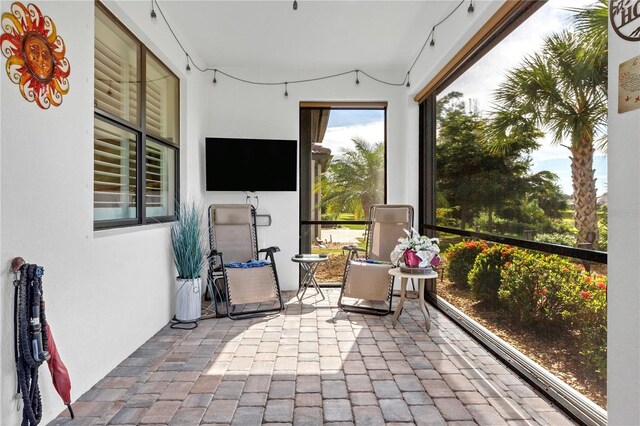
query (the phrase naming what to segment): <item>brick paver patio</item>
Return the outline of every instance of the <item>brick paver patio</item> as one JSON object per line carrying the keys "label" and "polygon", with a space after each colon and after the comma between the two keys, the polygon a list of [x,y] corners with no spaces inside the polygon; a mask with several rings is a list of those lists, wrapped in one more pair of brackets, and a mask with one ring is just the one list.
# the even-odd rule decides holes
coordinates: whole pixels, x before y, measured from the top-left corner
{"label": "brick paver patio", "polygon": [[267,318],[233,321],[225,318],[204,320],[194,331],[180,331],[165,327],[73,404],[77,419],[71,420],[63,414],[49,424],[57,425],[130,424],[196,425],[223,424],[243,425],[274,424],[315,425],[328,424],[507,425],[564,425],[573,423],[445,317],[432,308],[432,329],[426,334],[423,318],[415,299],[408,299],[396,329],[391,327],[391,318],[344,313],[337,308],[338,290],[325,290],[328,299],[321,303],[308,296],[301,305],[288,291],[284,296],[288,300],[285,313]]}

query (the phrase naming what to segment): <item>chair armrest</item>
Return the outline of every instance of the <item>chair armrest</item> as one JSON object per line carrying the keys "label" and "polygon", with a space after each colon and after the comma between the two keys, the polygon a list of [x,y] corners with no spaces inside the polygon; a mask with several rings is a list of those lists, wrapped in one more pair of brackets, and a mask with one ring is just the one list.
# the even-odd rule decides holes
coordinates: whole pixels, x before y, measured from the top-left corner
{"label": "chair armrest", "polygon": [[259,250],[258,253],[272,253],[279,252],[281,251],[279,247],[275,246],[270,246],[272,247],[264,248]]}
{"label": "chair armrest", "polygon": [[366,250],[360,247],[352,245],[347,245],[349,246],[344,246],[343,245],[342,250],[348,250],[347,262],[348,261],[359,257],[358,253],[366,253]]}
{"label": "chair armrest", "polygon": [[207,259],[210,260],[214,258],[215,257],[219,256],[221,257],[223,253],[216,250],[210,250],[212,251],[208,254]]}
{"label": "chair armrest", "polygon": [[280,252],[280,248],[276,246],[272,246],[267,248],[261,249],[257,252],[260,253],[265,253],[265,259],[269,258],[273,264],[274,263],[275,263],[274,253],[276,252]]}

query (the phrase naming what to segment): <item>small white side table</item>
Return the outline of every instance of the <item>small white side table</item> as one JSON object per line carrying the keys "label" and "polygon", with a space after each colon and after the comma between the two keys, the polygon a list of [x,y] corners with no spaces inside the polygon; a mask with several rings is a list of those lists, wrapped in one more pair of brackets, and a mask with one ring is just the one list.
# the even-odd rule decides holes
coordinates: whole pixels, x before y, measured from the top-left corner
{"label": "small white side table", "polygon": [[434,271],[424,274],[418,274],[402,272],[399,267],[390,269],[388,273],[393,276],[401,279],[400,300],[392,318],[392,324],[394,328],[396,326],[397,320],[402,311],[406,293],[407,281],[409,278],[418,279],[419,283],[419,304],[425,319],[427,332],[430,328],[430,314],[426,305],[424,297],[425,285],[425,280],[430,279],[434,279],[438,277],[438,273]]}
{"label": "small white side table", "polygon": [[[312,287],[322,296],[322,300],[326,299],[315,278],[315,273],[319,264],[328,261],[328,255],[306,254],[296,255],[291,258],[292,261],[300,264],[305,272],[300,285],[297,295],[300,302],[306,292],[307,288]],[[303,294],[300,294],[301,290]]]}

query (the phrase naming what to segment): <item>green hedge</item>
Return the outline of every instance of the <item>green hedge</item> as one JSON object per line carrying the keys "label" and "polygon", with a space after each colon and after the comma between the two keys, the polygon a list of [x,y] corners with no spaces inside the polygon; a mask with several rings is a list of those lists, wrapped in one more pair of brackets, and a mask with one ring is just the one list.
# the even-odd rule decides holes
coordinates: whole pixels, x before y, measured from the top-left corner
{"label": "green hedge", "polygon": [[526,325],[549,326],[566,326],[563,313],[567,289],[572,288],[574,282],[580,280],[582,270],[572,263],[555,255],[545,255],[533,253],[523,250],[516,250],[513,256],[512,261],[506,264],[501,273],[501,284],[498,294],[500,300],[506,308],[521,322]]}
{"label": "green hedge", "polygon": [[460,288],[468,289],[468,275],[474,264],[476,257],[484,250],[488,248],[487,242],[482,241],[462,241],[449,247],[445,253],[446,263],[446,274],[450,281]]}
{"label": "green hedge", "polygon": [[[582,266],[555,255],[546,255],[499,244],[490,246],[481,241],[466,241],[452,246],[447,252],[446,275],[459,286],[465,288],[463,283],[468,282],[468,288],[477,299],[494,304],[496,309],[508,312],[512,317],[526,326],[551,329],[570,338],[575,338],[586,363],[601,376],[606,378],[607,309],[607,276],[586,272]],[[462,273],[468,269],[467,281],[462,278]]]}
{"label": "green hedge", "polygon": [[500,287],[501,279],[501,273],[504,263],[511,262],[515,248],[508,245],[496,244],[481,252],[476,258],[472,268],[468,276],[468,281],[474,295],[479,299],[496,305],[498,301],[498,291]]}

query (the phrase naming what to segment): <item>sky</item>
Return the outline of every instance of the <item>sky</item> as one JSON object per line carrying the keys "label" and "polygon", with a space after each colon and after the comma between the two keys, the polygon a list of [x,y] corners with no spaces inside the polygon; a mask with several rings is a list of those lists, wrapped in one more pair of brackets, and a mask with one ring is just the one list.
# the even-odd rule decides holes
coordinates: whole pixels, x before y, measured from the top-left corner
{"label": "sky", "polygon": [[342,149],[353,148],[352,138],[359,137],[370,143],[384,142],[384,112],[381,110],[332,110],[330,114],[327,130],[322,145],[331,149],[334,155],[339,155]]}
{"label": "sky", "polygon": [[[571,13],[563,9],[570,7],[579,8],[592,4],[594,0],[551,0],[486,55],[458,79],[442,92],[443,95],[454,90],[462,92],[465,100],[474,99],[481,113],[491,107],[492,92],[504,78],[505,71],[518,65],[527,53],[536,51],[542,43],[542,36],[558,30],[568,25]],[[334,155],[340,153],[341,148],[352,147],[351,138],[360,136],[369,142],[379,142],[384,140],[384,117],[382,111],[370,110],[332,110],[323,145],[331,148]],[[531,155],[532,161],[532,172],[547,170],[557,173],[563,192],[572,194],[569,152],[567,148],[552,144],[550,137],[545,137],[541,142],[541,147]],[[597,191],[600,196],[607,191],[607,163],[605,153],[597,152],[594,159],[594,165]]]}

